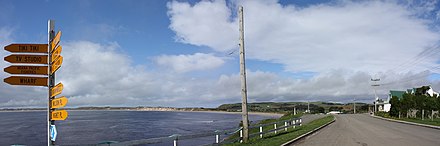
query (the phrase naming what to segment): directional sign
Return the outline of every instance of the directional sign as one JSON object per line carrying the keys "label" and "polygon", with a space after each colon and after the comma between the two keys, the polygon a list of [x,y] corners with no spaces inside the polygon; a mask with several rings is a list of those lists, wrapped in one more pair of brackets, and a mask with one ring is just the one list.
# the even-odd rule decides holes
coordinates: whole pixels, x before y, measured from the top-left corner
{"label": "directional sign", "polygon": [[31,53],[48,53],[48,44],[11,44],[5,47],[4,48],[4,49],[10,52]]}
{"label": "directional sign", "polygon": [[52,52],[55,48],[57,44],[58,46],[58,44],[60,40],[61,35],[61,31],[58,31],[54,39],[52,40],[51,45],[52,50],[51,50]]}
{"label": "directional sign", "polygon": [[51,120],[65,120],[68,116],[68,114],[66,110],[56,110],[52,112],[51,115]]}
{"label": "directional sign", "polygon": [[53,62],[60,56],[62,49],[61,45],[59,45],[52,53],[51,58],[52,62]]}
{"label": "directional sign", "polygon": [[61,67],[63,61],[63,57],[61,56],[59,56],[57,60],[54,61],[51,67],[51,74],[52,74],[56,71]]}
{"label": "directional sign", "polygon": [[12,63],[21,63],[38,64],[48,64],[48,56],[46,55],[22,55],[12,54],[14,55],[10,55],[4,58],[4,60],[9,62]]}
{"label": "directional sign", "polygon": [[5,78],[4,81],[5,82],[12,85],[20,85],[37,86],[48,86],[48,78],[46,77],[34,77],[16,76],[10,76],[12,77]]}
{"label": "directional sign", "polygon": [[51,107],[54,108],[59,108],[63,107],[67,104],[68,100],[67,98],[63,96],[63,97],[53,99],[51,102]]}
{"label": "directional sign", "polygon": [[61,94],[61,93],[63,89],[63,84],[62,83],[58,83],[56,86],[51,89],[51,97],[57,96],[57,95]]}
{"label": "directional sign", "polygon": [[5,67],[4,71],[11,74],[24,74],[41,75],[48,75],[48,67],[46,66],[10,66],[6,68]]}
{"label": "directional sign", "polygon": [[56,127],[55,125],[50,125],[50,137],[51,141],[55,141],[57,136],[57,132]]}

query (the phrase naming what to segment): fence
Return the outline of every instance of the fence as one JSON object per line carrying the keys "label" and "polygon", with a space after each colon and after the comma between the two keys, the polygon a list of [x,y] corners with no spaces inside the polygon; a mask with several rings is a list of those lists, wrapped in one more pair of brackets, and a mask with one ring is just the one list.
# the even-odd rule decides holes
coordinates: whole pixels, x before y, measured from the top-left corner
{"label": "fence", "polygon": [[[97,144],[91,144],[97,146],[128,146],[132,145],[153,144],[165,142],[169,142],[173,141],[174,146],[178,146],[180,140],[184,140],[198,138],[206,137],[211,136],[216,138],[213,138],[214,143],[210,145],[216,145],[232,143],[237,142],[242,142],[243,133],[242,130],[242,126],[241,128],[226,130],[217,130],[213,132],[208,132],[196,134],[186,135],[173,134],[173,135],[166,137],[153,138],[136,140],[121,142],[110,141],[108,142],[104,142]],[[302,118],[292,118],[292,119],[264,124],[255,125],[248,128],[251,129],[259,128],[259,132],[249,134],[249,139],[258,136],[263,139],[264,135],[272,133],[277,134],[278,132],[283,130],[286,131],[291,127],[294,128],[302,125]],[[228,138],[231,136],[239,133],[239,137],[235,138]],[[264,128],[269,128],[269,130],[264,131]],[[220,140],[220,136],[225,137]]]}

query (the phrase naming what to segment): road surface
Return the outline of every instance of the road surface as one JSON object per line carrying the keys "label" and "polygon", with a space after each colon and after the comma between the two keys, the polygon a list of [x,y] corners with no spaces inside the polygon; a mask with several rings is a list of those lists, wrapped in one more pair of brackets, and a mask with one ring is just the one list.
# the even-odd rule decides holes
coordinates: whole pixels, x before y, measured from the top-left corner
{"label": "road surface", "polygon": [[336,121],[328,126],[309,136],[291,145],[310,146],[386,146],[440,146],[440,130],[418,126],[392,122],[374,118],[364,114],[345,114],[341,115],[336,115]]}
{"label": "road surface", "polygon": [[302,120],[302,124],[306,124],[314,120],[325,117],[327,115],[323,114],[306,114],[302,116],[301,115]]}

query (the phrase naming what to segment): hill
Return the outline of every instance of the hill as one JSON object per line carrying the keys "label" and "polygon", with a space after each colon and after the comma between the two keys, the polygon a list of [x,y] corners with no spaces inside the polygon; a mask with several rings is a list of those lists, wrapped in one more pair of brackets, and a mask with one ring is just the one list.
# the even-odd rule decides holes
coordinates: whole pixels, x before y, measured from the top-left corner
{"label": "hill", "polygon": [[[284,113],[289,112],[293,112],[295,106],[298,113],[299,112],[305,112],[308,108],[308,102],[260,102],[258,103],[248,103],[248,110],[251,112],[280,112]],[[353,113],[353,103],[349,103],[343,104],[344,103],[321,102],[310,102],[309,106],[311,113],[325,113],[331,111],[340,111],[344,113]],[[237,112],[241,111],[241,103],[235,103],[231,104],[225,104],[221,105],[216,109],[223,111]],[[356,111],[359,113],[364,112],[368,112],[368,106],[373,106],[365,103],[356,103]]]}

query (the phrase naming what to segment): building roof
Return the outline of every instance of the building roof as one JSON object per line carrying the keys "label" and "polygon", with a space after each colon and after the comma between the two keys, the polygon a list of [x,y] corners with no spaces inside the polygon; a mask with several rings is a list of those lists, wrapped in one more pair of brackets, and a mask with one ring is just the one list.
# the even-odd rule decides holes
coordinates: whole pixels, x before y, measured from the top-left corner
{"label": "building roof", "polygon": [[393,97],[395,96],[399,98],[399,99],[402,98],[403,98],[403,94],[407,92],[405,91],[400,91],[390,90],[390,96]]}

